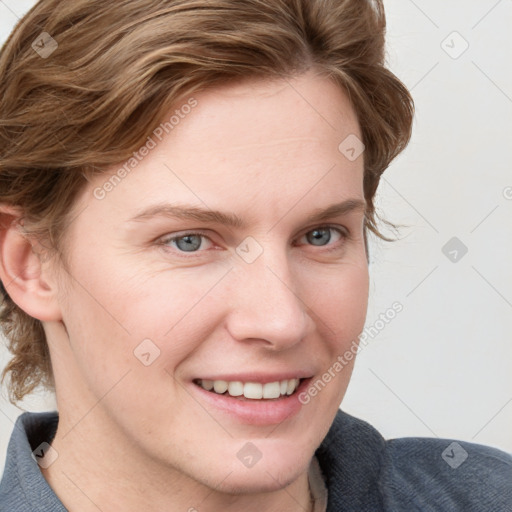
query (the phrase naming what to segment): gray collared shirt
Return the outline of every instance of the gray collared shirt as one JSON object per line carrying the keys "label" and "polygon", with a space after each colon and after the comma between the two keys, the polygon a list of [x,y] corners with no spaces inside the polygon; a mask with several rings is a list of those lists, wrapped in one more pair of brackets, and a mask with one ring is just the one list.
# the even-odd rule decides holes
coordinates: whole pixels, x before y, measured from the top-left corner
{"label": "gray collared shirt", "polygon": [[[421,438],[406,438],[387,441],[369,424],[339,411],[328,434],[315,454],[318,466],[309,478],[317,478],[312,494],[319,507],[323,507],[327,490],[327,512],[412,512],[416,511],[427,512],[512,512],[512,456],[499,450],[475,444],[441,439]],[[18,418],[9,444],[5,469],[0,485],[0,512],[66,512],[65,508],[44,478],[32,453],[43,443],[51,444],[57,428],[58,413],[24,413]]]}

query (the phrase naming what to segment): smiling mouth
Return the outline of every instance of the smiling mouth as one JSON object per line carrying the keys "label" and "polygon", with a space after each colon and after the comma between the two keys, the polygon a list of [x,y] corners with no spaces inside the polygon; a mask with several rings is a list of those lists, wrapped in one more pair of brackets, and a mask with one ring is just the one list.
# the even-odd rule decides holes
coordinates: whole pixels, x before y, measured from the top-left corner
{"label": "smiling mouth", "polygon": [[246,399],[251,400],[274,400],[293,395],[297,390],[303,379],[290,379],[266,383],[233,381],[197,379],[193,383],[205,390],[215,394],[228,396],[242,400]]}

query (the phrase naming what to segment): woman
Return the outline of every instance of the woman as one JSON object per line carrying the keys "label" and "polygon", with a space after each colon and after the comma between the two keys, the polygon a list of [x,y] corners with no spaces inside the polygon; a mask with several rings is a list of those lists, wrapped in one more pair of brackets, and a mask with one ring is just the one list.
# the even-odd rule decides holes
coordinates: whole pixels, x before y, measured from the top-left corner
{"label": "woman", "polygon": [[13,432],[0,491],[0,510],[186,510],[191,511],[512,510],[512,459],[500,451],[476,445],[429,439],[384,440],[370,425],[338,411],[355,361],[350,352],[364,326],[368,294],[367,230],[378,234],[373,201],[381,174],[409,141],[413,104],[405,87],[383,66],[385,19],[381,3],[357,0],[236,0],[127,1],[119,2],[42,0],[20,23],[2,50],[0,117],[1,248],[0,275],[5,293],[1,322],[14,357],[6,369],[13,400],[18,400],[40,383],[55,390],[59,413],[22,414]]}

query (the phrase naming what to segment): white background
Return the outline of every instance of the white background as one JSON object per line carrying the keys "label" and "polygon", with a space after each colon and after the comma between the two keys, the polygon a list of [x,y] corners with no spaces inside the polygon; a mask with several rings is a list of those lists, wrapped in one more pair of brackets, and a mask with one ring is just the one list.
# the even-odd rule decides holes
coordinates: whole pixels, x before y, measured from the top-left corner
{"label": "white background", "polygon": [[[367,326],[371,325],[397,300],[404,309],[362,349],[342,408],[376,426],[386,438],[410,436],[439,436],[492,445],[512,453],[512,65],[512,0],[384,0],[388,18],[388,60],[392,69],[412,91],[417,110],[413,138],[407,150],[387,169],[377,198],[380,209],[386,219],[408,226],[400,229],[400,241],[392,243],[375,242],[372,246],[370,271],[372,276]],[[17,20],[35,2],[24,0],[0,0],[0,40],[4,41]],[[15,418],[21,411],[0,398],[0,468]],[[452,237],[457,237],[469,250],[454,263],[441,250]],[[51,396],[38,395],[23,403],[27,410],[55,409]],[[0,366],[4,365],[9,355],[0,348]]]}

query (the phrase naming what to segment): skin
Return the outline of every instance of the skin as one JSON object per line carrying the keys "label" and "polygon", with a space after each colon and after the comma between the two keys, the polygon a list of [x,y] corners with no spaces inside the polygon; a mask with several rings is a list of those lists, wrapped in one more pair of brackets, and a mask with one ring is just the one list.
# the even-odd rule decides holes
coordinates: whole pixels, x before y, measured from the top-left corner
{"label": "skin", "polygon": [[[19,304],[43,322],[50,348],[60,420],[53,446],[60,456],[43,474],[69,511],[126,510],[270,511],[310,510],[307,473],[313,454],[328,431],[349,382],[353,361],[296,415],[276,425],[247,425],[217,410],[194,393],[192,380],[212,372],[305,370],[317,379],[346,351],[364,327],[368,293],[368,272],[363,233],[364,209],[358,209],[311,224],[306,220],[311,213],[347,199],[363,200],[363,157],[349,162],[337,147],[350,134],[360,135],[359,123],[345,94],[327,79],[308,73],[289,81],[255,81],[222,87],[195,95],[198,105],[101,201],[93,195],[119,167],[91,180],[73,207],[77,215],[65,236],[67,269],[62,262],[44,262],[39,269],[34,259],[24,259],[31,270],[12,269],[19,277],[8,290]],[[235,214],[247,225],[229,228],[221,223],[156,217],[130,222],[133,216],[154,204],[191,205]],[[183,252],[168,238],[200,230],[206,236],[198,252]],[[159,346],[160,356],[146,367],[132,353],[144,338]],[[246,263],[235,250],[250,235],[264,251],[253,263]],[[257,464],[247,469],[235,455],[249,441],[263,454]],[[9,252],[22,251],[13,234],[5,238],[2,277],[8,283]],[[328,225],[327,245],[313,245],[305,234]],[[17,290],[25,277],[33,283],[23,291]]]}

